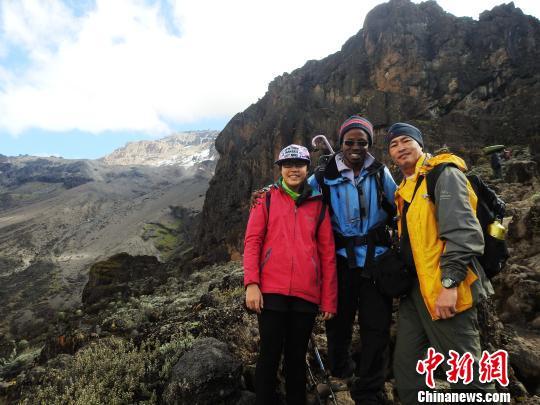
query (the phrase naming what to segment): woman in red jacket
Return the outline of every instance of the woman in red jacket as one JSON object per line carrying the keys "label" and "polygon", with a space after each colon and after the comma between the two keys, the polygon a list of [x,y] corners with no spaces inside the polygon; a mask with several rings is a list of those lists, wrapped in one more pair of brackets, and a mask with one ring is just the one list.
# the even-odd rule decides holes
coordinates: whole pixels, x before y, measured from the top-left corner
{"label": "woman in red jacket", "polygon": [[256,391],[258,404],[275,404],[276,375],[282,351],[284,355],[286,381],[286,398],[288,404],[303,404],[306,400],[306,379],[305,360],[308,343],[317,313],[321,311],[323,320],[329,320],[336,313],[337,301],[337,285],[333,234],[327,207],[323,204],[321,194],[309,186],[306,181],[310,159],[308,150],[304,146],[290,145],[282,150],[276,163],[280,168],[281,176],[262,199],[262,203],[252,208],[245,235],[244,256],[244,283],[246,287],[246,306],[258,314],[260,341],[260,349],[256,372]]}

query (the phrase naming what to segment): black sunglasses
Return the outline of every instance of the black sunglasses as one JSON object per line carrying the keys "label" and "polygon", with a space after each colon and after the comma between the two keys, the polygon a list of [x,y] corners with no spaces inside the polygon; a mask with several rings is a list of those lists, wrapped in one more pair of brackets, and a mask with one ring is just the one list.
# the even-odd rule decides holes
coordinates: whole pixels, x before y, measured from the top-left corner
{"label": "black sunglasses", "polygon": [[368,141],[364,140],[345,140],[343,143],[347,146],[352,146],[356,144],[360,146],[360,147],[364,147],[368,146]]}
{"label": "black sunglasses", "polygon": [[282,163],[282,167],[289,169],[294,167],[297,168],[301,168],[305,166],[308,166],[307,162],[303,161],[286,161]]}

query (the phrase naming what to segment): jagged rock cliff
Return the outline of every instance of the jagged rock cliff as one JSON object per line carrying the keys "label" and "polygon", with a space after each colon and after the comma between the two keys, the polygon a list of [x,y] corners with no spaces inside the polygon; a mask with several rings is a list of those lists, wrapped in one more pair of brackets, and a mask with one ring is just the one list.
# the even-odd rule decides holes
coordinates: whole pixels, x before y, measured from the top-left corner
{"label": "jagged rock cliff", "polygon": [[466,158],[474,158],[474,151],[481,145],[495,143],[526,144],[540,132],[540,46],[540,22],[533,17],[525,15],[511,3],[482,13],[478,21],[468,18],[459,18],[447,13],[433,1],[415,4],[407,0],[392,0],[373,9],[366,18],[363,28],[345,43],[340,51],[320,61],[309,61],[301,68],[275,79],[262,99],[234,117],[227,125],[215,143],[221,157],[206,196],[199,233],[200,253],[211,261],[238,257],[242,249],[242,237],[248,213],[247,202],[251,191],[258,186],[269,183],[277,173],[273,167],[273,159],[281,147],[292,142],[308,145],[313,134],[324,133],[335,141],[339,124],[351,113],[365,114],[375,124],[376,134],[374,153],[382,158],[382,135],[386,127],[394,121],[403,120],[417,124],[424,132],[428,150],[432,150],[445,143]]}

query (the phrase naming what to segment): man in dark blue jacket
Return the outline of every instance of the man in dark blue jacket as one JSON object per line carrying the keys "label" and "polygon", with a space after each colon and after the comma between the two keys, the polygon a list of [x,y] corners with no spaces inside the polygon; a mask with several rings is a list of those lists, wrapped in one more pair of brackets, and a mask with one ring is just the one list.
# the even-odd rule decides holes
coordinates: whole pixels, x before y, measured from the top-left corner
{"label": "man in dark blue jacket", "polygon": [[[388,205],[393,208],[396,185],[388,169],[367,151],[373,142],[373,127],[369,120],[354,114],[341,125],[339,133],[340,152],[332,156],[321,175],[312,175],[307,182],[313,187],[319,187],[331,208],[331,219],[336,245],[338,280],[338,312],[336,317],[326,323],[329,365],[333,376],[348,379],[355,371],[356,377],[351,388],[351,396],[357,404],[380,403],[381,392],[384,386],[392,307],[392,299],[381,294],[374,286],[372,272],[377,270],[376,266],[365,266],[387,250],[386,246],[377,244],[368,250],[368,235],[384,234],[389,214]],[[359,363],[355,367],[350,355],[350,350],[353,324],[357,313],[362,347]]]}

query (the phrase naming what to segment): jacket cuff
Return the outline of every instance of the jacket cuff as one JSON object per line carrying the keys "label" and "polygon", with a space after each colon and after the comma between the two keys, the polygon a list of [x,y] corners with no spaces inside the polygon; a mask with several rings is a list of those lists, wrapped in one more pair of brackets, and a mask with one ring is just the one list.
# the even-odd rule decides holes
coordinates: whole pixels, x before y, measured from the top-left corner
{"label": "jacket cuff", "polygon": [[450,268],[446,268],[448,269],[441,269],[441,280],[444,278],[449,278],[457,282],[457,283],[461,283],[466,277],[467,273],[467,269],[465,267],[465,271],[464,271],[460,269]]}
{"label": "jacket cuff", "polygon": [[327,312],[335,315],[337,312],[337,307],[334,307],[325,305],[321,305],[320,307],[320,311],[323,312]]}
{"label": "jacket cuff", "polygon": [[258,279],[250,278],[244,278],[244,288],[248,288],[246,287],[251,284],[255,284],[259,285],[260,283]]}

